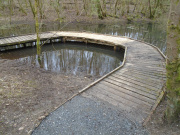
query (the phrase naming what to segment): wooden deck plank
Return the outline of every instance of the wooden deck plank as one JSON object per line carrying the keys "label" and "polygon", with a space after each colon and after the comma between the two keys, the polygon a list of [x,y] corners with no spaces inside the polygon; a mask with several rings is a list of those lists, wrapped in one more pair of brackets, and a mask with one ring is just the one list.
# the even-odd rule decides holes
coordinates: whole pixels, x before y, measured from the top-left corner
{"label": "wooden deck plank", "polygon": [[[97,93],[93,92],[90,92],[90,95],[94,95],[93,96],[101,99],[112,104],[116,106],[118,106],[124,110],[124,111],[131,112],[133,108],[128,106],[127,106],[120,101],[115,100],[107,95],[102,93],[99,91],[95,92]],[[94,88],[91,88],[92,91]],[[88,91],[87,93],[89,94]]]}
{"label": "wooden deck plank", "polygon": [[120,87],[124,88],[136,93],[144,96],[153,100],[156,100],[157,96],[153,94],[150,93],[150,92],[142,90],[143,89],[138,89],[133,86],[132,87],[130,83],[128,83],[128,84],[124,82],[125,83],[118,82],[114,80],[105,78],[104,81],[108,82],[117,86]]}
{"label": "wooden deck plank", "polygon": [[137,79],[131,78],[132,77],[128,77],[121,75],[121,76],[117,74],[112,74],[113,77],[120,79],[124,81],[131,82],[129,83],[133,82],[131,83],[136,84],[142,87],[147,88],[147,87],[152,90],[155,91],[160,91],[160,87],[161,88],[163,87],[159,85],[157,86],[156,84],[156,88],[154,85],[150,85],[142,82]]}
{"label": "wooden deck plank", "polygon": [[52,34],[41,34],[40,37],[41,38],[47,39],[52,37]]}
{"label": "wooden deck plank", "polygon": [[142,101],[142,102],[146,102],[150,104],[152,104],[156,101],[154,100],[149,98],[143,95],[137,93],[128,89],[121,87],[120,87],[109,82],[103,81],[102,82],[98,83],[103,85],[109,87],[121,92],[133,97],[138,99]]}
{"label": "wooden deck plank", "polygon": [[[149,66],[150,65],[155,66],[159,66],[164,68],[165,66],[166,68],[166,63],[165,62],[153,61],[149,62],[145,61],[143,63],[139,63],[139,62],[135,64],[140,65],[142,64],[144,66]],[[130,64],[127,60],[126,64],[128,64],[126,65],[131,64],[131,66],[136,65],[131,63]]]}
{"label": "wooden deck plank", "polygon": [[0,39],[3,45],[6,44],[7,44],[6,41],[7,40],[1,39]]}
{"label": "wooden deck plank", "polygon": [[6,38],[6,40],[7,40],[11,43],[12,42],[16,42],[11,38]]}
{"label": "wooden deck plank", "polygon": [[34,35],[31,35],[23,37],[25,38],[29,41],[35,40],[36,38],[36,36]]}
{"label": "wooden deck plank", "polygon": [[19,43],[23,42],[22,41],[21,37],[13,37],[16,38],[17,42]]}
{"label": "wooden deck plank", "polygon": [[8,44],[12,42],[7,38],[4,38],[6,39],[2,39],[4,40],[4,44]]}
{"label": "wooden deck plank", "polygon": [[[121,88],[116,87],[116,90],[115,87],[110,86],[112,87],[109,86],[113,84],[108,85],[108,82],[106,85],[106,82],[101,82],[103,83],[99,83],[95,86],[98,88],[100,88],[104,91],[107,91],[112,93],[119,97],[126,99],[124,100],[129,100],[135,104],[141,105],[149,109],[151,108],[154,103],[154,101],[150,103],[151,102],[144,101],[140,98],[135,97],[130,95],[126,93],[121,90],[118,90]],[[138,96],[141,97],[143,96]]]}
{"label": "wooden deck plank", "polygon": [[145,83],[151,83],[155,85],[157,85],[161,84],[162,85],[164,81],[164,79],[159,79],[151,78],[147,76],[143,76],[142,74],[133,73],[133,74],[130,72],[126,70],[124,70],[120,72],[117,71],[116,73],[120,75],[123,75],[121,74],[132,76],[132,77],[142,81],[143,80],[144,81],[148,81]]}
{"label": "wooden deck plank", "polygon": [[2,42],[0,38],[0,44],[3,44],[3,40]]}
{"label": "wooden deck plank", "polygon": [[142,58],[142,56],[140,57],[133,56],[129,57],[127,55],[127,61],[136,62],[140,62],[144,63],[145,61],[145,59],[149,61],[150,63],[153,62],[161,62],[162,60],[163,59],[155,58],[148,58],[143,56]]}
{"label": "wooden deck plank", "polygon": [[141,67],[140,68],[136,67],[138,68],[134,67],[135,68],[126,67],[126,71],[127,70],[131,72],[133,72],[145,74],[149,76],[154,76],[160,78],[158,77],[165,78],[166,76],[166,74],[160,71],[158,72],[154,71],[150,69],[149,68],[149,71],[147,67],[145,70]]}
{"label": "wooden deck plank", "polygon": [[[139,75],[149,78],[151,78],[155,80],[161,79],[162,80],[166,80],[165,76],[160,77],[155,75],[156,74],[152,75],[154,74],[147,74],[149,73],[146,74],[142,72],[134,71],[136,70],[129,70],[126,68],[121,69],[124,71],[126,71],[132,74]],[[120,70],[119,72],[121,72]]]}
{"label": "wooden deck plank", "polygon": [[20,40],[16,37],[14,37],[10,38],[14,41],[12,42],[18,43]]}
{"label": "wooden deck plank", "polygon": [[[136,65],[132,66],[126,66],[127,69],[131,70],[135,70],[145,73],[158,74],[166,76],[166,71],[159,70],[155,70],[151,68],[146,67],[148,66],[142,66],[144,65],[138,66],[139,65],[135,66]],[[165,67],[164,66],[164,68],[165,68]]]}
{"label": "wooden deck plank", "polygon": [[94,94],[98,93],[102,93],[104,95],[108,96],[108,97],[113,99],[115,101],[119,103],[120,102],[126,106],[127,106],[135,110],[139,110],[141,111],[148,112],[150,110],[151,106],[147,106],[144,104],[140,104],[140,103],[138,104],[132,101],[116,94],[118,93],[115,91],[109,91],[109,88],[108,90],[104,88],[97,86],[95,87],[93,87],[90,93],[90,94],[94,93]]}
{"label": "wooden deck plank", "polygon": [[144,78],[144,80],[142,77],[132,76],[132,75],[127,73],[126,71],[125,73],[115,74],[112,75],[119,75],[117,76],[128,78],[129,80],[133,80],[138,82],[137,83],[143,84],[153,87],[157,89],[161,89],[162,87],[162,83],[160,82],[149,80]]}
{"label": "wooden deck plank", "polygon": [[156,96],[158,96],[160,91],[156,89],[151,89],[150,86],[149,88],[147,84],[144,88],[144,86],[141,86],[137,84],[130,81],[128,81],[115,77],[111,75],[111,77],[110,75],[107,79],[106,77],[107,80],[112,80],[119,83],[124,84],[125,84],[130,87],[132,87],[138,91],[136,92],[143,91],[141,92],[146,93]]}
{"label": "wooden deck plank", "polygon": [[27,43],[29,39],[25,36],[19,36],[21,37],[17,37],[19,38],[21,42],[23,42],[27,41]]}

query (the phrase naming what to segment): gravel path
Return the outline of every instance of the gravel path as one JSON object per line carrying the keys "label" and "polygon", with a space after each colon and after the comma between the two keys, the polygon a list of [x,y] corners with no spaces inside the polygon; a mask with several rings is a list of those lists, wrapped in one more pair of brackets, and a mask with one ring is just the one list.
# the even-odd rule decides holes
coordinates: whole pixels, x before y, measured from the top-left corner
{"label": "gravel path", "polygon": [[136,135],[134,134],[141,135],[146,135],[149,133],[148,132],[136,123],[133,122],[126,118],[124,114],[122,114],[120,110],[118,110],[113,106],[110,104],[93,97],[91,98],[84,97],[80,95],[75,97],[70,101],[69,101],[52,113],[42,121],[40,125],[33,131],[32,135],[119,135]]}

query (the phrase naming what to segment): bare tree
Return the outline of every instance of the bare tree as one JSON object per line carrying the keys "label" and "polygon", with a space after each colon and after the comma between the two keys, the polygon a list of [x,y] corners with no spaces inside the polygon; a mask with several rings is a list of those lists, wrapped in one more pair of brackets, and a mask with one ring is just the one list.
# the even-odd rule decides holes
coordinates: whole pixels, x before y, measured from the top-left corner
{"label": "bare tree", "polygon": [[98,16],[99,19],[103,19],[107,16],[105,12],[103,10],[103,6],[101,4],[100,0],[96,0],[96,4],[95,2],[96,5]]}
{"label": "bare tree", "polygon": [[149,17],[151,20],[153,17],[151,6],[151,0],[148,0],[149,12],[150,16]]}
{"label": "bare tree", "polygon": [[107,0],[103,0],[102,4],[103,6],[102,5],[103,9],[103,13],[105,17],[107,16],[107,12],[106,5]]}
{"label": "bare tree", "polygon": [[62,6],[60,5],[60,1],[62,0],[54,0],[52,3],[53,6],[55,10],[58,17],[58,19],[61,23],[62,20],[60,19],[62,19],[61,14],[62,10]]}
{"label": "bare tree", "polygon": [[34,17],[35,19],[35,9],[31,0],[28,0],[28,1],[30,5],[30,7]]}
{"label": "bare tree", "polygon": [[[23,3],[18,0],[17,1],[19,6],[20,12],[21,10],[23,14],[24,13],[26,16],[27,14],[27,13],[23,7]],[[25,1],[26,3],[26,0]]]}
{"label": "bare tree", "polygon": [[76,15],[79,15],[79,11],[78,0],[74,0],[76,11]]}
{"label": "bare tree", "polygon": [[115,10],[114,14],[116,17],[117,13],[117,8],[120,1],[121,0],[117,0],[115,1],[114,12]]}
{"label": "bare tree", "polygon": [[89,3],[88,5],[88,0],[83,0],[83,7],[86,15],[88,15],[88,7]]}
{"label": "bare tree", "polygon": [[10,23],[11,25],[11,21],[13,13],[13,0],[8,0],[9,12],[10,12],[9,15],[10,19]]}
{"label": "bare tree", "polygon": [[42,19],[46,18],[44,11],[45,8],[44,7],[45,0],[37,0],[38,4],[38,8],[40,15],[41,20]]}
{"label": "bare tree", "polygon": [[40,41],[39,32],[39,28],[38,15],[38,11],[37,13],[39,5],[38,4],[38,0],[35,0],[35,9],[34,7],[35,11],[34,9],[35,17],[36,31],[37,37],[37,41],[36,48],[37,46],[37,51],[38,57],[41,53]]}

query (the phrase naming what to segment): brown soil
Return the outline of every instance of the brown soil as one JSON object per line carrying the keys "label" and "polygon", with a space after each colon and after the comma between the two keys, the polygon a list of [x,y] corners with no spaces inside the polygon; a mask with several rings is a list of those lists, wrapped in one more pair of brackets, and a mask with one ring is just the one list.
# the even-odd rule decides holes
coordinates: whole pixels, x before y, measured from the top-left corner
{"label": "brown soil", "polygon": [[10,135],[20,135],[18,134],[24,135],[29,134],[33,129],[42,119],[56,108],[58,107],[64,102],[71,97],[81,89],[86,86],[90,83],[95,80],[95,78],[81,77],[83,76],[67,75],[54,73],[38,68],[32,66],[28,66],[25,64],[17,60],[0,60],[0,103],[0,134],[5,135],[5,134]]}
{"label": "brown soil", "polygon": [[165,117],[165,113],[167,104],[167,100],[166,98],[162,100],[158,107],[157,107],[150,120],[147,124],[146,127],[150,134],[153,135],[180,135],[180,118],[175,121],[172,123],[167,123],[167,120],[166,122],[164,115]]}

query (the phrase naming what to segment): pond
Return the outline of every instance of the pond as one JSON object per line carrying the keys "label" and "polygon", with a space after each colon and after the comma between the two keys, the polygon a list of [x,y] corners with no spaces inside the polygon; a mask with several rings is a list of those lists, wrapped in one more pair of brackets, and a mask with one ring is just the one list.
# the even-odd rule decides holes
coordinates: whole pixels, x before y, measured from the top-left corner
{"label": "pond", "polygon": [[[41,30],[42,32],[49,31],[55,31],[59,30],[68,31],[86,31],[98,33],[114,35],[124,36],[132,38],[137,40],[141,40],[152,44],[158,47],[165,55],[166,51],[166,26],[163,25],[158,23],[137,22],[137,23],[113,23],[98,24],[86,23],[82,23],[74,22],[76,23],[71,23],[67,25],[65,24],[67,23],[56,24],[58,23],[53,23],[41,24]],[[34,25],[30,24],[23,24],[19,25],[15,24],[17,25],[10,25],[12,26],[5,25],[1,25],[0,28],[0,37],[11,36],[20,35],[22,34],[35,33]]]}
{"label": "pond", "polygon": [[54,45],[48,44],[43,46],[42,51],[41,59],[39,62],[38,57],[36,54],[36,48],[26,48],[14,50],[13,51],[3,52],[0,54],[0,58],[5,59],[17,59],[22,62],[29,65],[29,66],[33,65],[37,67],[43,68],[46,70],[59,73],[72,74],[77,75],[81,75],[91,77],[91,76],[100,77],[108,73],[117,67],[120,66],[123,60],[124,55],[124,51],[114,51],[113,48],[105,46],[92,44],[76,43],[71,43],[67,42],[68,43],[58,43],[52,44]]}

